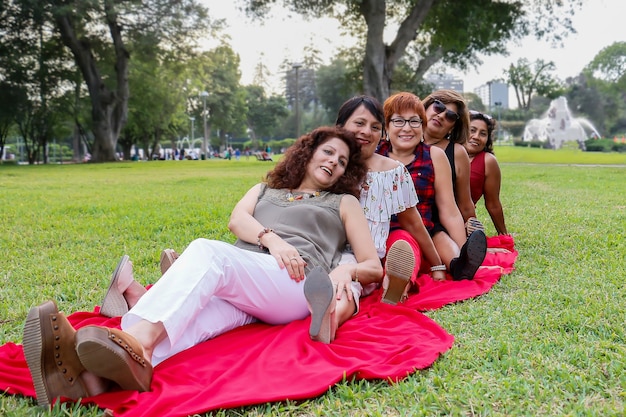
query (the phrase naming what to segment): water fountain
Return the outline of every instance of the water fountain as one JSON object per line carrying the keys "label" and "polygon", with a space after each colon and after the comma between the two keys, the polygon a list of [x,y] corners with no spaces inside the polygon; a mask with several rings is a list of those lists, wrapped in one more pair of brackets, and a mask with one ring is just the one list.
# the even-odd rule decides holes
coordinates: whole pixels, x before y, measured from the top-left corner
{"label": "water fountain", "polygon": [[559,97],[552,101],[548,110],[542,119],[532,119],[528,121],[525,127],[522,140],[526,142],[537,141],[548,143],[550,148],[555,149],[560,149],[565,141],[576,141],[581,149],[584,149],[584,142],[591,137],[602,137],[591,123],[586,118],[577,118],[573,117],[568,107],[566,97]]}

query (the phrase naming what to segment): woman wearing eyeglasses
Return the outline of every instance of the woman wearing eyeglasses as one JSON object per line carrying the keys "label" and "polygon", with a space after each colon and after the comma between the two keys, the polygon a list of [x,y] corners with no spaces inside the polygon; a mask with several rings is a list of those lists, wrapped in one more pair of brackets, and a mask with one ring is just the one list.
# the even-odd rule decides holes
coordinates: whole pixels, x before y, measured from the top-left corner
{"label": "woman wearing eyeglasses", "polygon": [[476,204],[483,195],[485,206],[490,216],[498,234],[508,234],[506,228],[502,205],[500,200],[501,172],[496,158],[493,153],[493,140],[492,136],[496,122],[491,116],[475,111],[469,111],[470,120],[469,139],[464,145],[471,163],[470,185],[472,202]]}
{"label": "woman wearing eyeglasses", "polygon": [[424,128],[424,139],[427,145],[439,147],[444,150],[450,164],[452,176],[452,181],[455,199],[467,228],[468,233],[476,229],[484,230],[483,226],[476,218],[475,206],[471,200],[469,174],[470,174],[469,159],[463,145],[468,137],[469,123],[468,110],[464,99],[458,92],[443,89],[433,92],[424,101],[428,123]]}
{"label": "woman wearing eyeglasses", "polygon": [[[402,92],[391,96],[384,102],[384,114],[388,139],[381,144],[377,152],[403,163],[411,174],[419,200],[417,207],[426,228],[430,234],[435,247],[445,266],[455,280],[472,279],[476,271],[484,259],[486,252],[486,237],[481,230],[474,231],[466,240],[463,220],[454,198],[450,166],[443,150],[426,144],[423,138],[423,131],[430,122],[421,100],[412,93]],[[400,239],[413,243],[401,224],[392,222],[392,231],[388,240],[389,245]],[[417,257],[419,257],[419,246],[411,244]],[[431,270],[439,269],[439,265],[432,265]]]}

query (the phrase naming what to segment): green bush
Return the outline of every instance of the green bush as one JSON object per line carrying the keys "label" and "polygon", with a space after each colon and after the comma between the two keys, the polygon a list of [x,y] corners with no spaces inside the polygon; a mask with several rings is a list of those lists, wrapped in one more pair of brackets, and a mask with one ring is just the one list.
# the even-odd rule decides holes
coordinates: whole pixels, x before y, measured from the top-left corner
{"label": "green bush", "polygon": [[592,152],[626,152],[626,143],[621,142],[621,138],[617,143],[612,139],[604,138],[606,139],[590,139],[585,142],[586,150]]}

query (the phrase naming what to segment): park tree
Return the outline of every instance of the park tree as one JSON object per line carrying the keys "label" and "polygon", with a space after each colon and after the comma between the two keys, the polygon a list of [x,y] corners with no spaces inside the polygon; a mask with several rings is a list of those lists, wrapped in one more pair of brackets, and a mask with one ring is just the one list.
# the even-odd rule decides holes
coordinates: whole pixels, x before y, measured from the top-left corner
{"label": "park tree", "polygon": [[327,65],[322,65],[317,72],[317,79],[318,93],[321,105],[326,113],[328,119],[334,121],[338,110],[346,99],[357,94],[360,88],[354,86],[350,77],[349,64],[347,60],[338,55]]}
{"label": "park tree", "polygon": [[115,149],[119,134],[127,120],[129,92],[129,66],[132,50],[129,46],[136,38],[149,36],[160,48],[181,49],[193,46],[193,40],[198,38],[211,27],[212,23],[207,17],[207,10],[195,0],[151,0],[140,2],[129,0],[97,0],[93,1],[65,0],[38,1],[26,0],[9,0],[4,2],[11,11],[9,20],[29,13],[39,19],[34,22],[34,32],[38,32],[37,23],[66,47],[70,52],[75,65],[79,68],[90,99],[91,111],[91,129],[93,133],[92,156],[94,161],[102,162],[115,160]]}
{"label": "park tree", "polygon": [[601,50],[586,67],[584,72],[590,75],[594,79],[602,81],[610,85],[613,91],[617,90],[626,93],[626,42],[616,42]]}
{"label": "park tree", "polygon": [[264,138],[268,139],[277,128],[279,120],[288,116],[287,102],[283,96],[274,95],[267,97],[264,88],[258,85],[250,85],[245,87],[246,94],[247,118],[247,125],[253,149],[258,149],[258,140]]}
{"label": "park tree", "polygon": [[[316,17],[327,16],[337,18],[352,35],[364,40],[364,52],[362,64],[363,92],[382,100],[389,96],[396,67],[410,45],[418,50],[414,69],[422,74],[433,64],[440,61],[463,69],[480,62],[478,54],[500,54],[506,51],[506,44],[511,40],[520,39],[532,33],[539,38],[548,38],[558,41],[567,33],[573,31],[569,15],[581,4],[582,0],[559,1],[537,0],[508,2],[484,0],[473,1],[461,0],[351,0],[335,1],[327,0],[312,2],[297,0],[281,0],[281,5],[303,15]],[[278,0],[243,0],[245,11],[254,16],[263,16]],[[393,33],[390,43],[384,40],[385,32]]]}
{"label": "park tree", "polygon": [[187,125],[185,114],[185,107],[186,99],[183,88],[186,80],[184,76],[185,72],[184,62],[169,58],[157,60],[153,57],[137,54],[130,66],[129,83],[132,88],[132,93],[129,98],[129,111],[128,122],[125,126],[119,139],[124,155],[124,159],[129,159],[131,147],[135,145],[142,148],[145,155],[151,159],[158,153],[159,145],[167,137],[175,143],[174,139],[178,129]]}
{"label": "park tree", "polygon": [[626,42],[616,42],[602,49],[584,69],[580,75],[569,81],[568,101],[579,111],[585,114],[601,132],[610,135],[623,133],[626,129]]}
{"label": "park tree", "polygon": [[48,163],[47,146],[53,136],[57,124],[63,120],[63,116],[54,112],[64,113],[64,106],[57,105],[66,90],[71,88],[72,82],[68,80],[72,73],[70,56],[58,39],[51,34],[53,28],[40,11],[19,7],[18,2],[6,2],[1,9],[0,18],[0,78],[10,94],[5,100],[13,105],[15,111],[14,120],[21,136],[29,163],[41,161]]}
{"label": "park tree", "polygon": [[19,98],[20,92],[18,88],[9,84],[4,81],[0,81],[0,97],[3,97],[0,101],[0,163],[1,161],[1,156],[4,155],[4,151],[9,135],[17,117],[17,108],[15,104]]}
{"label": "park tree", "polygon": [[260,86],[266,89],[270,89],[270,81],[271,73],[265,62],[266,61],[264,52],[261,52],[257,63],[254,70],[253,81],[252,85]]}
{"label": "park tree", "polygon": [[512,63],[508,69],[503,72],[509,85],[513,87],[519,107],[528,111],[531,106],[531,101],[534,94],[540,95],[549,98],[555,98],[563,93],[563,89],[561,83],[554,74],[555,64],[551,61],[537,60],[532,66],[526,58],[520,58],[515,65]]}
{"label": "park tree", "polygon": [[[229,44],[224,41],[218,46],[208,51],[203,52],[189,61],[187,65],[189,69],[189,80],[185,88],[187,97],[187,110],[188,114],[198,120],[204,121],[204,100],[206,100],[207,136],[211,137],[211,131],[217,131],[217,139],[213,144],[219,147],[226,144],[228,135],[240,135],[244,133],[246,128],[245,109],[245,92],[240,84],[241,75],[239,67],[240,61],[239,55],[234,52]],[[204,99],[201,92],[207,92],[208,96]]]}

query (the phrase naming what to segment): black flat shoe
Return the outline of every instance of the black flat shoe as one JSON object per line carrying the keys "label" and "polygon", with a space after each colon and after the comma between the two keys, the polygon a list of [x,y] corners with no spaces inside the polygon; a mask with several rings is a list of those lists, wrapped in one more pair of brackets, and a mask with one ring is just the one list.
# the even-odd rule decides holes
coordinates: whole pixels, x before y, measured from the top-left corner
{"label": "black flat shoe", "polygon": [[470,235],[461,249],[459,257],[453,260],[452,264],[452,274],[454,280],[463,280],[465,279],[472,280],[476,272],[484,260],[487,250],[487,242],[485,233],[480,230],[476,230],[470,234]]}

